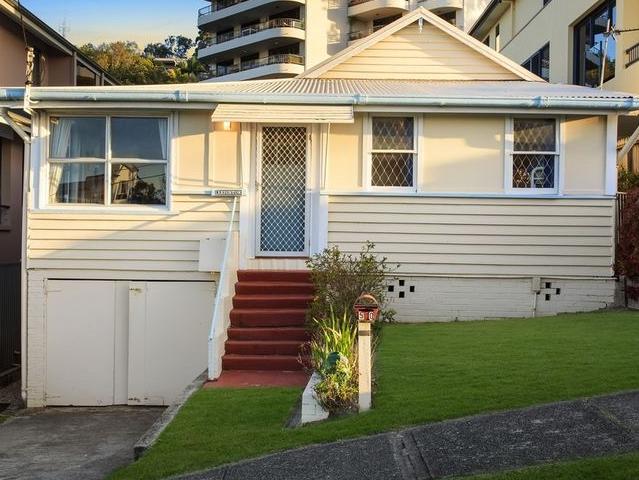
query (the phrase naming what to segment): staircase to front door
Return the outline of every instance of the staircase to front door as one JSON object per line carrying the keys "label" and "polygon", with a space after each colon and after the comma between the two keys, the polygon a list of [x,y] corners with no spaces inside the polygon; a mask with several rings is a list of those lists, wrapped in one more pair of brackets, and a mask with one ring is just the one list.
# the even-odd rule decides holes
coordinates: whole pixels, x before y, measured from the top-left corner
{"label": "staircase to front door", "polygon": [[233,308],[230,313],[230,327],[228,331],[228,339],[225,344],[225,354],[222,359],[222,367],[224,371],[299,371],[303,369],[299,361],[300,349],[309,338],[309,334],[305,326],[307,308],[313,297],[313,288],[308,271],[258,270],[238,271],[238,281],[235,286],[235,294],[233,300]]}

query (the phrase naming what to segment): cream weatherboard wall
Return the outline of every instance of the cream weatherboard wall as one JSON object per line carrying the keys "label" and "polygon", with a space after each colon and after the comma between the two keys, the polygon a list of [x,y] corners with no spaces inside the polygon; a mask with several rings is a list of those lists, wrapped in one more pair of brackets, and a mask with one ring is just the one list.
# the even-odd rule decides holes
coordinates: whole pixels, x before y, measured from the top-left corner
{"label": "cream weatherboard wall", "polygon": [[[414,117],[420,120],[423,126],[417,167],[418,191],[430,194],[504,194],[506,114],[465,114],[415,113]],[[554,116],[563,120],[563,134],[564,154],[562,159],[565,165],[563,194],[571,195],[604,195],[604,189],[607,125],[605,116]],[[363,142],[362,137],[366,113],[356,113],[354,124],[331,124],[327,158],[326,191],[343,193],[363,190]]]}
{"label": "cream weatherboard wall", "polygon": [[438,28],[429,24],[423,24],[420,32],[420,26],[415,22],[340,63],[321,75],[324,78],[400,79],[459,80],[520,80],[519,76],[463,44]]}
{"label": "cream weatherboard wall", "polygon": [[[209,111],[187,111],[175,114],[178,127],[171,151],[172,193],[167,210],[137,210],[109,212],[107,208],[61,209],[31,208],[28,214],[27,250],[28,300],[27,350],[29,357],[26,376],[28,406],[80,404],[89,405],[117,403],[142,404],[168,404],[177,393],[206,367],[206,345],[218,274],[198,271],[199,240],[216,233],[227,232],[233,202],[227,198],[213,198],[209,192],[214,187],[228,188],[238,182],[239,131],[213,128]],[[106,351],[113,352],[112,370],[94,379],[104,388],[78,392],[62,381],[74,376],[67,373],[99,360],[95,356]],[[111,310],[99,309],[113,322],[102,326],[111,332],[91,348],[87,346],[92,328],[83,317],[64,316],[64,308],[85,312],[85,317],[99,305],[107,305]],[[172,382],[162,382],[159,369],[172,372]],[[56,308],[57,296],[64,300],[64,307]],[[186,316],[176,314],[176,309],[190,313]],[[84,347],[73,348],[73,342],[80,342]],[[37,205],[36,198],[31,198],[30,205]]]}

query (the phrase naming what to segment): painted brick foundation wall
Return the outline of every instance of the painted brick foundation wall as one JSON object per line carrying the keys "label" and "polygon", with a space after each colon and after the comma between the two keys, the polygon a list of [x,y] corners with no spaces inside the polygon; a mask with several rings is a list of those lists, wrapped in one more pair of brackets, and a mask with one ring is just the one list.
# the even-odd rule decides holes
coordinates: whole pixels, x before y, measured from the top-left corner
{"label": "painted brick foundation wall", "polygon": [[614,305],[615,283],[614,279],[564,279],[540,278],[540,293],[533,292],[533,278],[483,278],[439,277],[400,277],[389,284],[391,289],[388,293],[392,308],[397,311],[397,321],[414,323],[432,321],[473,320],[491,318],[543,316],[567,312],[578,312],[593,311]]}
{"label": "painted brick foundation wall", "polygon": [[[27,355],[26,359],[27,371],[26,385],[27,389],[27,407],[41,407],[45,405],[46,363],[46,346],[45,323],[46,300],[45,279],[44,272],[28,272],[27,283],[28,287],[27,304]],[[72,341],[69,345],[72,349]]]}

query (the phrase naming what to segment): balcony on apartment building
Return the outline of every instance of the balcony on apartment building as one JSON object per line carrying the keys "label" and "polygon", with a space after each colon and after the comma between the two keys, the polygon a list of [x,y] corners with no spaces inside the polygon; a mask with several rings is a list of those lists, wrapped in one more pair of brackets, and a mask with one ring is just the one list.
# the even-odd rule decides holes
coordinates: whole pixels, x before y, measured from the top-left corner
{"label": "balcony on apartment building", "polygon": [[418,1],[417,5],[425,8],[434,13],[439,15],[445,13],[456,10],[464,9],[464,0],[423,0],[419,2]]}
{"label": "balcony on apartment building", "polygon": [[203,30],[208,31],[216,31],[228,29],[236,25],[246,23],[260,18],[272,16],[305,4],[307,0],[212,0],[211,5],[201,8],[198,12],[198,27]]}
{"label": "balcony on apartment building", "polygon": [[301,74],[304,70],[304,57],[293,54],[278,54],[265,57],[227,65],[218,64],[209,72],[200,77],[200,81],[239,81],[251,79],[258,79],[295,76]]}
{"label": "balcony on apartment building", "polygon": [[232,58],[248,50],[258,51],[287,46],[305,40],[304,21],[293,18],[277,18],[265,22],[252,24],[244,27],[239,30],[232,30],[215,35],[208,41],[206,46],[198,51],[198,59],[204,60]]}
{"label": "balcony on apartment building", "polygon": [[368,21],[377,18],[381,18],[396,15],[400,15],[410,10],[409,0],[350,0],[348,6],[348,16],[363,21]]}

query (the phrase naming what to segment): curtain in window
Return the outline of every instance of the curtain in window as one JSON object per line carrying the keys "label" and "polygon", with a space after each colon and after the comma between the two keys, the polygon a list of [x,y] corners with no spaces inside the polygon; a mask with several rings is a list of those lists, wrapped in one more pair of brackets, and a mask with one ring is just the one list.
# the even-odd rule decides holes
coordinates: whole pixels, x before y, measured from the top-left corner
{"label": "curtain in window", "polygon": [[158,123],[159,135],[161,144],[162,154],[162,159],[167,160],[167,138],[168,134],[167,130],[168,126],[168,123],[166,119],[159,119]]}

